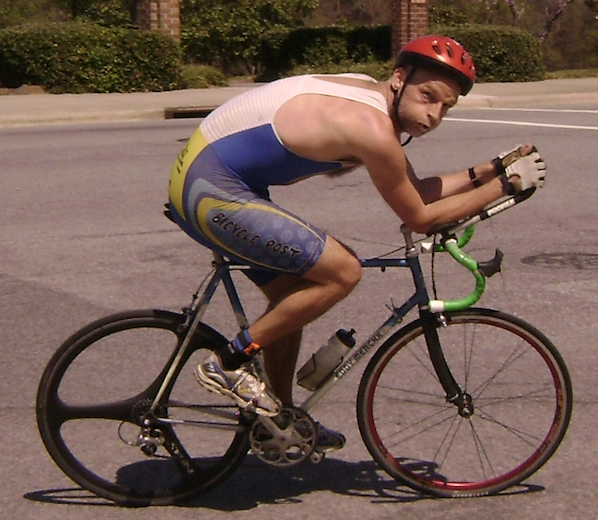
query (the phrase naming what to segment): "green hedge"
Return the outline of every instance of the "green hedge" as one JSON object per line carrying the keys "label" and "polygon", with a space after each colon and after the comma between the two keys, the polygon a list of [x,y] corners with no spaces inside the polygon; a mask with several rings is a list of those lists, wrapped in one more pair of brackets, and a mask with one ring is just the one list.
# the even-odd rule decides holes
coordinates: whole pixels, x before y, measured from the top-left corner
{"label": "green hedge", "polygon": [[[272,38],[264,47],[262,59],[265,66],[264,78],[268,79],[308,68],[315,72],[336,72],[343,66],[352,70],[367,62],[388,61],[389,73],[392,66],[391,47],[391,32],[389,26],[348,28],[340,27],[312,28],[303,28],[291,31],[282,37]],[[540,42],[530,34],[517,29],[501,26],[457,25],[431,27],[430,32],[448,35],[462,43],[471,53],[476,64],[478,81],[487,82],[537,81],[545,78],[546,68],[543,62]]]}
{"label": "green hedge", "polygon": [[179,46],[172,38],[153,32],[124,29],[106,28],[94,24],[63,23],[38,26],[22,27],[0,31],[0,84],[5,87],[14,88],[24,84],[42,85],[48,92],[59,93],[158,91],[175,89],[179,86],[181,65]]}
{"label": "green hedge", "polygon": [[285,74],[299,66],[307,66],[321,68],[333,67],[340,64],[355,63],[362,63],[386,61],[390,59],[391,45],[391,37],[390,26],[360,26],[356,27],[332,26],[320,28],[304,28],[271,32],[262,44],[259,58],[263,72],[262,77],[276,77]]}
{"label": "green hedge", "polygon": [[[171,38],[154,32],[117,28],[107,28],[92,24],[63,23],[0,30],[0,85],[8,88],[29,84],[41,85],[48,91],[54,93],[160,91],[201,84],[188,73],[181,79],[181,54],[178,44]],[[390,26],[369,26],[365,27],[333,27],[270,31],[261,44],[258,58],[262,72],[258,79],[267,80],[305,70],[316,73],[346,71],[375,67],[378,76],[382,75],[381,69],[387,68],[389,75],[392,67]],[[512,28],[468,25],[430,27],[431,31],[448,35],[459,41],[473,54],[480,82],[536,81],[544,79],[546,71],[539,41],[527,33]],[[202,53],[208,55],[220,52],[203,42]],[[193,41],[189,41],[186,51],[192,48]]]}
{"label": "green hedge", "polygon": [[546,67],[543,61],[542,50],[539,40],[528,33],[517,29],[501,26],[459,25],[455,26],[441,26],[432,28],[437,32],[444,34],[457,40],[471,53],[476,67],[478,82],[511,82],[538,81],[546,78]]}

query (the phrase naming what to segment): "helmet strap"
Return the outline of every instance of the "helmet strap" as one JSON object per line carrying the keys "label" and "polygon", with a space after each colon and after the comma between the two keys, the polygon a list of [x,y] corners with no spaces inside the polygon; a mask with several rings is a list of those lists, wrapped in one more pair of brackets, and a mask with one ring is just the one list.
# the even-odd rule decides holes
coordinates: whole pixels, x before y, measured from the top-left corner
{"label": "helmet strap", "polygon": [[[398,109],[405,89],[407,85],[415,74],[416,68],[412,67],[408,73],[400,89],[396,89],[391,86],[391,89],[394,95],[392,105],[392,112],[398,123],[402,126]],[[400,145],[405,146],[412,140],[413,136],[410,136]]]}

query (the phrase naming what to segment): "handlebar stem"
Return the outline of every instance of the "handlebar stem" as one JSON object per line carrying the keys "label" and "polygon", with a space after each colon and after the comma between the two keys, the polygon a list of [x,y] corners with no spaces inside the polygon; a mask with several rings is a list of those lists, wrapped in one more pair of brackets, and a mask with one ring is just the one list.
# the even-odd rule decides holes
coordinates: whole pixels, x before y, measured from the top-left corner
{"label": "handlebar stem", "polygon": [[413,233],[407,225],[402,224],[400,230],[403,235],[406,247],[406,258],[412,258],[418,256],[418,251],[414,244],[412,235]]}

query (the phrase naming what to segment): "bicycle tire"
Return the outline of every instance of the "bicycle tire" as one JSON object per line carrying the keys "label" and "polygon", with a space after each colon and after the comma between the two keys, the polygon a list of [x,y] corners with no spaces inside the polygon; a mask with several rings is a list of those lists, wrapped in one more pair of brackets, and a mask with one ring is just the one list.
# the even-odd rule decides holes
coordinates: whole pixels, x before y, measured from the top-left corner
{"label": "bicycle tire", "polygon": [[538,330],[522,320],[499,311],[474,308],[446,315],[446,327],[440,326],[437,331],[448,364],[461,389],[472,396],[474,412],[470,418],[460,416],[456,406],[448,402],[430,360],[420,319],[402,328],[384,343],[369,362],[360,383],[357,401],[358,426],[366,447],[379,466],[397,481],[425,494],[442,497],[469,497],[495,494],[522,482],[546,463],[562,441],[568,426],[572,409],[572,387],[567,367],[554,345]]}
{"label": "bicycle tire", "polygon": [[[39,384],[36,407],[37,423],[44,444],[50,456],[64,473],[79,485],[97,495],[126,506],[168,505],[188,500],[217,486],[239,466],[247,453],[249,445],[249,430],[237,408],[229,399],[207,392],[194,380],[193,371],[200,357],[227,340],[205,324],[201,324],[185,352],[180,368],[174,375],[155,413],[159,418],[184,422],[153,424],[150,436],[158,440],[154,454],[151,446],[141,449],[139,434],[142,422],[166,374],[176,347],[182,339],[179,329],[184,319],[183,315],[166,311],[140,310],[115,314],[93,322],[67,339],[49,361]],[[216,417],[205,412],[215,410],[227,417]]]}

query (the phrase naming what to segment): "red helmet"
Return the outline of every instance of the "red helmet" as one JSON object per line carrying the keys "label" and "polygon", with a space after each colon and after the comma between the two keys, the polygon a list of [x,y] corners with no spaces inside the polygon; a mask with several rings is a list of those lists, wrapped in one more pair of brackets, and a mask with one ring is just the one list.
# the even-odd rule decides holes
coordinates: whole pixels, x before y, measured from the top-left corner
{"label": "red helmet", "polygon": [[470,55],[459,42],[445,36],[429,35],[414,39],[406,44],[400,51],[397,57],[395,68],[407,64],[418,67],[434,70],[449,77],[458,83],[464,96],[471,90],[475,81],[475,66]]}

